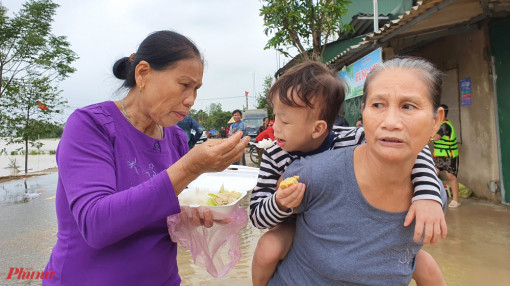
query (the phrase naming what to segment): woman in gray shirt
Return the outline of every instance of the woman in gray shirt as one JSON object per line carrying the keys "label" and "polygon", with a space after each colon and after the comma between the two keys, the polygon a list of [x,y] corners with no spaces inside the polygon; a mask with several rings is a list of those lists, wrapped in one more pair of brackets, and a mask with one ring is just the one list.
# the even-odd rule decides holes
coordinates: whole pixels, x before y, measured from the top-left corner
{"label": "woman in gray shirt", "polygon": [[[287,169],[282,178],[299,175],[300,181],[306,185],[305,194],[300,206],[295,209],[298,213],[294,242],[288,255],[280,264],[269,285],[408,285],[416,266],[415,258],[422,245],[413,241],[413,225],[404,228],[402,222],[411,204],[413,190],[411,170],[418,154],[425,146],[438,129],[444,116],[444,110],[440,107],[441,83],[441,73],[425,60],[407,57],[393,59],[378,65],[367,77],[364,88],[362,113],[367,144],[355,147],[328,151],[294,161]],[[442,199],[447,199],[443,188]],[[438,281],[439,286],[445,281]]]}

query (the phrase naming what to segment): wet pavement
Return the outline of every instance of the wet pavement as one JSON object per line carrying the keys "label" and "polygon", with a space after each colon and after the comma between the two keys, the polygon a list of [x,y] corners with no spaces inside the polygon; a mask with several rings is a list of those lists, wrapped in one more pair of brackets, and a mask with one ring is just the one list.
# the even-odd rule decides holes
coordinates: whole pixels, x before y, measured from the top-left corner
{"label": "wet pavement", "polygon": [[[449,231],[448,238],[435,245],[423,247],[431,253],[441,267],[448,285],[510,285],[510,207],[470,199],[462,201],[463,205],[456,209],[448,209],[446,215]],[[55,194],[57,178],[56,173],[0,184],[0,285],[41,285],[35,281],[5,280],[10,267],[19,267],[30,268],[34,271],[43,271],[56,239],[57,223],[55,215]],[[190,253],[179,247],[178,258],[179,271],[183,281],[181,285],[251,285],[251,259],[258,239],[263,232],[249,225],[240,234],[242,256],[241,260],[225,278],[213,279],[205,270],[193,265]],[[248,208],[248,196],[242,202],[243,207]]]}
{"label": "wet pavement", "polygon": [[30,269],[34,269],[30,271],[43,271],[56,240],[57,222],[55,212],[55,202],[54,198],[56,189],[57,173],[34,177],[23,180],[12,181],[0,184],[0,285],[41,285],[34,281],[6,280],[10,267]]}

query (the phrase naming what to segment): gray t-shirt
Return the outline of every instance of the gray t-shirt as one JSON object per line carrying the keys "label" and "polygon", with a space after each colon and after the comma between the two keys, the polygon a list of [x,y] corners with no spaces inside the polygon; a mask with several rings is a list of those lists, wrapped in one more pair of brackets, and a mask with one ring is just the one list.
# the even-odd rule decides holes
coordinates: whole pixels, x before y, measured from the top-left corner
{"label": "gray t-shirt", "polygon": [[[409,285],[415,266],[415,257],[423,244],[413,242],[414,223],[407,227],[402,226],[407,212],[388,212],[374,207],[368,203],[361,193],[356,181],[353,166],[353,151],[355,147],[327,151],[294,161],[285,171],[283,178],[300,175],[299,181],[305,183],[306,189],[302,203],[296,210],[298,211],[294,241],[289,254],[279,265],[269,285]],[[447,199],[443,188],[443,202]]]}

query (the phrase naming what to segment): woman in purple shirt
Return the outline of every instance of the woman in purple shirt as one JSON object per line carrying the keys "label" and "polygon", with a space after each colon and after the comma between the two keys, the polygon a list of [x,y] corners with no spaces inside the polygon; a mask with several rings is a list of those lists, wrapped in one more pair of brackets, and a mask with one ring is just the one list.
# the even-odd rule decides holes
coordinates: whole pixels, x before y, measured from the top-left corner
{"label": "woman in purple shirt", "polygon": [[[220,171],[241,158],[249,138],[241,138],[241,133],[220,141],[210,140],[189,151],[184,132],[175,125],[189,113],[202,83],[203,63],[200,53],[194,44],[184,36],[170,31],[159,31],[148,36],[140,45],[137,52],[116,62],[113,69],[115,77],[124,80],[123,86],[128,90],[127,96],[120,101],[99,103],[76,110],[68,119],[57,152],[57,161],[59,169],[56,203],[58,222],[57,242],[53,250],[45,271],[52,274],[50,279],[43,280],[43,285],[180,285],[176,259],[177,246],[169,237],[166,224],[166,216],[181,212],[177,196],[189,183],[205,172]],[[211,215],[206,215],[205,226],[212,225]]]}

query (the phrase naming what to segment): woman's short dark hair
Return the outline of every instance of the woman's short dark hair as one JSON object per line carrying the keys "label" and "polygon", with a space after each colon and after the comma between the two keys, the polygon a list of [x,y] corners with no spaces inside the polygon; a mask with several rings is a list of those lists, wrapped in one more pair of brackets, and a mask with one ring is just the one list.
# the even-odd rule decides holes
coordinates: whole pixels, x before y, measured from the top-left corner
{"label": "woman's short dark hair", "polygon": [[370,82],[382,71],[396,68],[417,71],[422,78],[428,89],[428,95],[433,105],[434,112],[437,112],[440,105],[443,79],[443,73],[436,68],[433,64],[423,58],[407,56],[397,56],[377,65],[368,75],[365,81],[363,91],[363,96],[362,100],[364,105],[366,104],[366,99],[370,86]]}
{"label": "woman's short dark hair", "polygon": [[235,113],[239,113],[241,116],[242,118],[242,112],[238,109],[237,109],[233,111],[232,114],[233,116]]}
{"label": "woman's short dark hair", "polygon": [[[268,94],[268,103],[273,106],[275,96],[278,95],[279,99],[283,104],[294,107],[305,107],[314,108],[312,101],[316,100],[314,104],[318,104],[318,109],[319,119],[326,121],[329,130],[331,130],[336,117],[343,102],[345,95],[346,85],[342,79],[333,71],[324,64],[316,61],[306,61],[287,70],[272,86]],[[292,95],[294,92],[301,101],[304,102],[305,106],[297,104]]]}
{"label": "woman's short dark hair", "polygon": [[177,62],[184,59],[197,58],[203,62],[201,54],[195,44],[185,36],[172,31],[163,30],[152,33],[143,40],[133,57],[124,57],[116,61],[113,67],[113,72],[116,77],[124,80],[123,87],[127,88],[131,88],[136,85],[135,76],[135,69],[140,61],[146,61],[152,69],[160,71],[169,68]]}

